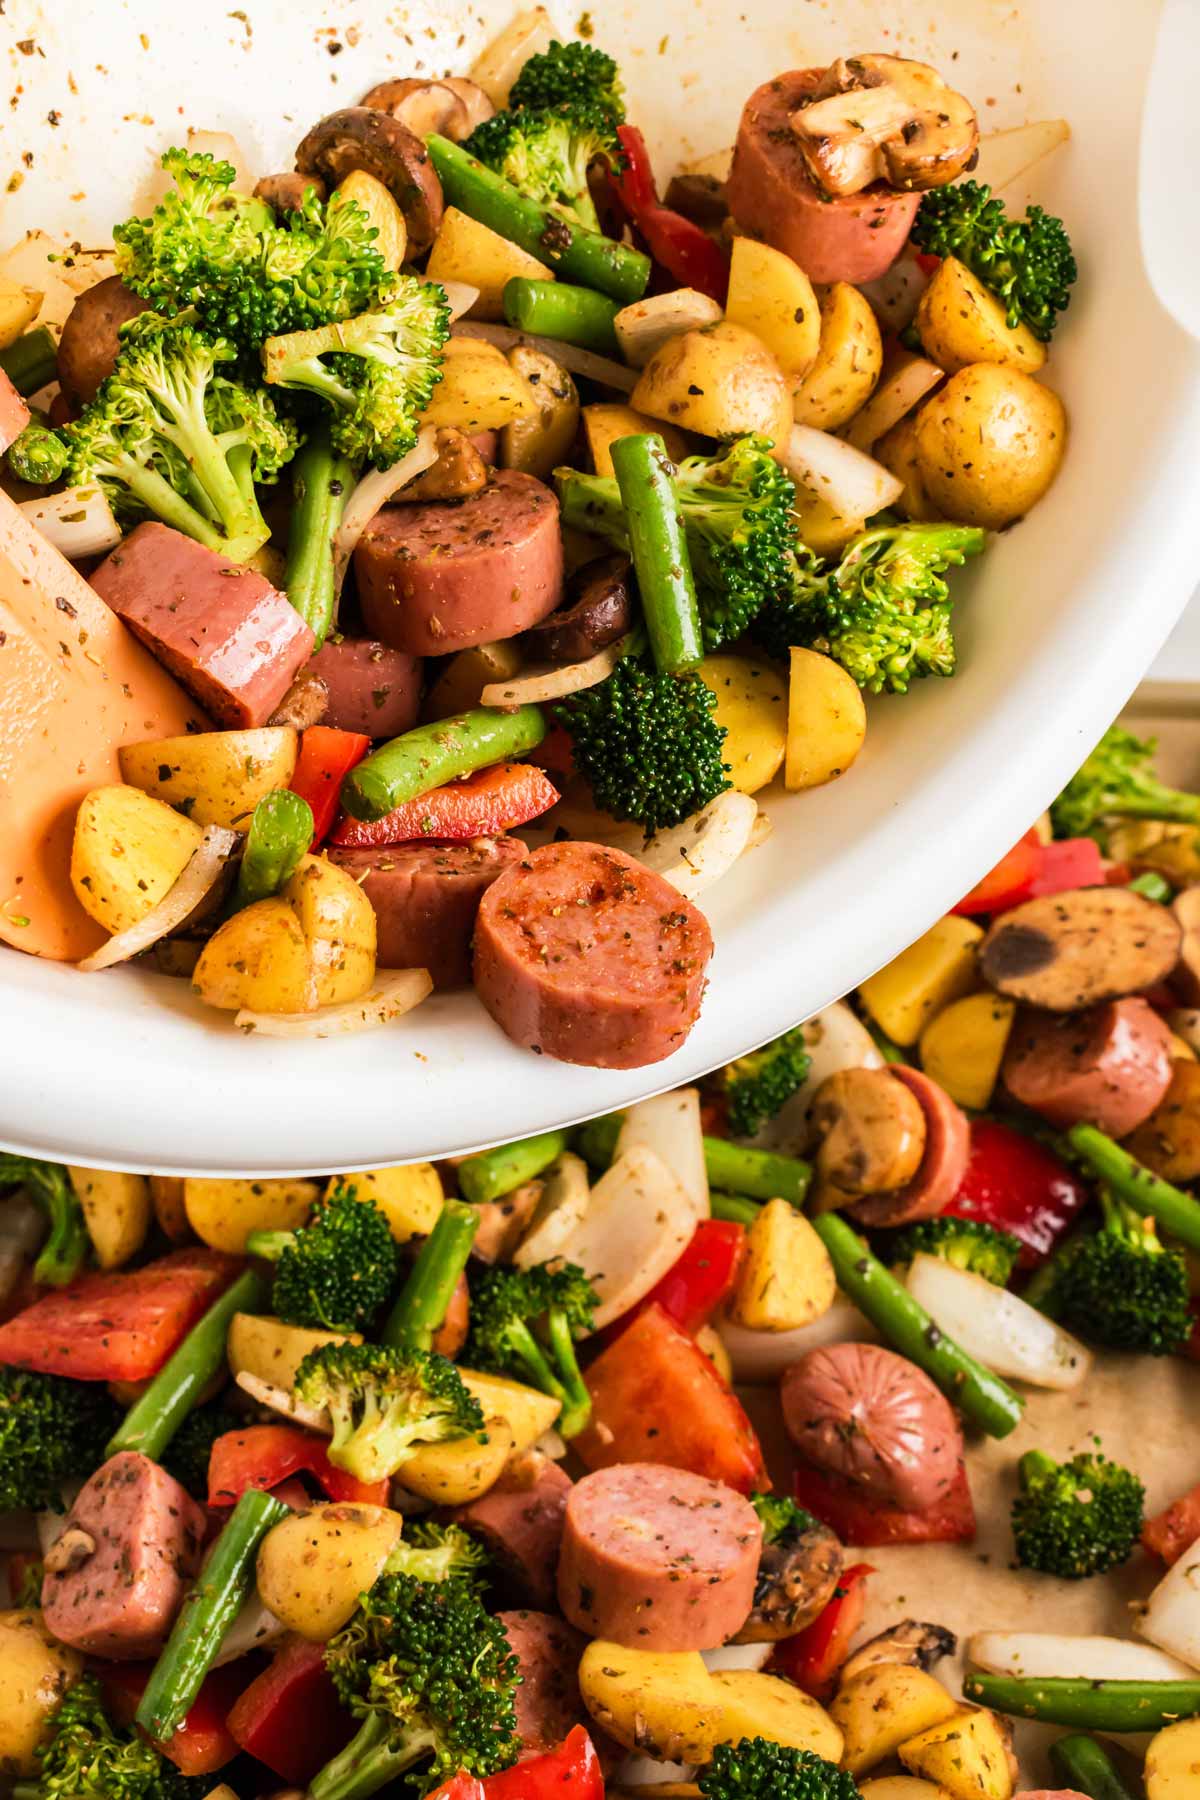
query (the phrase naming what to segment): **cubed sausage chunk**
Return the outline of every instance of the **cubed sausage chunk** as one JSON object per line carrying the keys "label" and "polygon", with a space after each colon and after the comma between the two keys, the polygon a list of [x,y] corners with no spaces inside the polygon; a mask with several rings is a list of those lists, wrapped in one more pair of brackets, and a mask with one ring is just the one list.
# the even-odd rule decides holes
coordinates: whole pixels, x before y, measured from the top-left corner
{"label": "cubed sausage chunk", "polygon": [[324,683],[329,697],[323,723],[335,728],[365,734],[373,738],[390,738],[408,731],[416,723],[421,683],[421,661],[370,638],[347,637],[326,641],[308,666]]}

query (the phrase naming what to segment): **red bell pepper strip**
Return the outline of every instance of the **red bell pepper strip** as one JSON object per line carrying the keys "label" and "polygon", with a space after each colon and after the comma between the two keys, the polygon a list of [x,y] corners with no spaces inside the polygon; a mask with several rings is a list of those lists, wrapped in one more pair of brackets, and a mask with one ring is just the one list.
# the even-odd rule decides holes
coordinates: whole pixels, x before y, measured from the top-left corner
{"label": "red bell pepper strip", "polygon": [[313,1776],[350,1741],[358,1723],[340,1703],[325,1664],[323,1644],[289,1636],[276,1651],[269,1666],[239,1693],[228,1715],[228,1728],[236,1744],[288,1784],[306,1788]]}
{"label": "red bell pepper strip", "polygon": [[865,1607],[865,1581],[875,1568],[867,1563],[857,1563],[843,1570],[833,1594],[820,1614],[802,1631],[775,1644],[770,1672],[782,1674],[814,1699],[825,1701],[833,1695],[839,1670],[847,1657],[850,1644],[862,1621]]}
{"label": "red bell pepper strip", "polygon": [[1018,1237],[1022,1244],[1019,1267],[1032,1270],[1046,1261],[1078,1218],[1089,1198],[1087,1186],[1061,1159],[1035,1139],[997,1121],[978,1119],[971,1122],[971,1149],[965,1176],[947,1211],[952,1216],[976,1219]]}
{"label": "red bell pepper strip", "polygon": [[914,258],[921,271],[928,276],[932,276],[940,266],[942,258],[927,252],[915,251]]}
{"label": "red bell pepper strip", "polygon": [[604,1782],[598,1755],[585,1727],[576,1724],[561,1744],[546,1753],[525,1759],[512,1767],[484,1779],[482,1785],[483,1800],[604,1800]]}
{"label": "red bell pepper strip", "polygon": [[[184,1720],[168,1740],[150,1740],[185,1775],[209,1775],[222,1768],[236,1756],[239,1747],[227,1724],[229,1714],[246,1683],[247,1662],[240,1660],[210,1671]],[[131,1725],[153,1666],[149,1664],[106,1665],[101,1676],[106,1701],[116,1723]]]}
{"label": "red bell pepper strip", "polygon": [[961,1465],[955,1480],[934,1505],[917,1514],[879,1501],[807,1465],[798,1466],[794,1478],[794,1496],[798,1504],[830,1527],[844,1543],[866,1548],[896,1543],[959,1542],[972,1540],[977,1526],[966,1471]]}
{"label": "red bell pepper strip", "polygon": [[624,156],[624,167],[612,176],[615,192],[630,222],[640,234],[651,257],[681,285],[696,289],[723,305],[728,290],[729,262],[717,243],[694,222],[660,204],[647,147],[640,129],[624,124],[617,129]]}
{"label": "red bell pepper strip", "polygon": [[426,1797],[426,1800],[485,1800],[484,1782],[464,1772],[458,1772]]}
{"label": "red bell pepper strip", "polygon": [[48,1293],[0,1326],[0,1363],[81,1380],[141,1382],[157,1374],[207,1308],[244,1266],[241,1260],[208,1248],[179,1250],[133,1271],[85,1275],[64,1289]]}
{"label": "red bell pepper strip", "polygon": [[1022,837],[951,911],[956,915],[969,916],[1006,911],[1032,897],[1041,861],[1041,846],[1034,830]]}
{"label": "red bell pepper strip", "polygon": [[1173,1565],[1200,1537],[1200,1483],[1159,1513],[1145,1520],[1141,1536],[1143,1547],[1168,1566]]}
{"label": "red bell pepper strip", "polygon": [[404,803],[377,820],[361,821],[343,816],[332,833],[332,843],[339,847],[374,847],[427,839],[469,842],[475,838],[499,835],[534,819],[557,803],[560,794],[541,768],[527,763],[505,763],[481,770]]}
{"label": "red bell pepper strip", "polygon": [[746,1493],[769,1485],[758,1439],[740,1404],[710,1360],[657,1303],[650,1306],[593,1361],[584,1375],[594,1405],[588,1428],[573,1440],[573,1447],[590,1470],[625,1462],[649,1461],[690,1470]]}
{"label": "red bell pepper strip", "polygon": [[1077,888],[1105,884],[1105,865],[1099,846],[1091,838],[1076,838],[1057,841],[1041,846],[1040,865],[1034,882],[1033,897],[1044,897]]}
{"label": "red bell pepper strip", "polygon": [[388,1481],[363,1482],[330,1464],[323,1439],[298,1427],[282,1424],[252,1426],[220,1435],[211,1446],[208,1477],[208,1503],[210,1507],[232,1507],[246,1490],[271,1491],[299,1471],[310,1473],[332,1501],[387,1505]]}
{"label": "red bell pepper strip", "polygon": [[640,1302],[611,1326],[602,1341],[611,1341],[651,1306],[658,1304],[681,1329],[693,1336],[705,1325],[733,1290],[745,1248],[745,1226],[730,1221],[708,1220],[701,1223],[676,1262]]}
{"label": "red bell pepper strip", "polygon": [[339,810],[342,779],[366,756],[372,740],[364,734],[318,725],[307,728],[302,734],[297,762],[289,786],[309,804],[314,820],[313,846],[319,845],[327,837]]}

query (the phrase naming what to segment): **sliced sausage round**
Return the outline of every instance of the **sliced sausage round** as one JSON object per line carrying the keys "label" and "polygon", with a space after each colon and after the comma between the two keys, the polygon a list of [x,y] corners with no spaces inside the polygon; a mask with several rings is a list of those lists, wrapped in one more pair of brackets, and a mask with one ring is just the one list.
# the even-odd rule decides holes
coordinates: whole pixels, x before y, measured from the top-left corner
{"label": "sliced sausage round", "polygon": [[1101,886],[1073,890],[1028,901],[1001,916],[990,928],[978,950],[983,978],[999,992],[1052,1012],[1071,1012],[1103,1000],[1140,992],[1169,977],[1178,959],[1182,937],[1180,924],[1168,909],[1127,888]]}
{"label": "sliced sausage round", "polygon": [[520,1682],[515,1695],[516,1730],[522,1746],[519,1760],[546,1752],[560,1744],[572,1727],[587,1719],[579,1687],[578,1668],[585,1646],[581,1636],[556,1615],[539,1611],[511,1610],[495,1614],[520,1665]]}
{"label": "sliced sausage round", "polygon": [[898,1063],[889,1070],[916,1098],[926,1120],[925,1144],[921,1162],[914,1179],[893,1193],[870,1196],[848,1209],[857,1222],[871,1228],[897,1226],[939,1215],[952,1202],[961,1185],[970,1156],[970,1131],[967,1117],[941,1086],[920,1071]]}
{"label": "sliced sausage round", "polygon": [[1010,1095],[1060,1128],[1086,1122],[1119,1139],[1135,1129],[1155,1111],[1171,1082],[1171,1032],[1166,1023],[1143,998],[1132,997],[1066,1016],[1024,1008],[1018,1015],[1005,1054],[1001,1075]]}
{"label": "sliced sausage round", "polygon": [[366,529],[353,556],[363,617],[369,631],[392,647],[415,656],[438,655],[516,635],[539,622],[557,607],[562,595],[563,560],[557,501],[551,491],[534,477],[518,471],[498,471],[483,490],[457,503],[437,502],[384,507]]}
{"label": "sliced sausage round", "polygon": [[657,1464],[626,1463],[598,1470],[578,1481],[568,1498],[558,1577],[558,1600],[566,1617],[588,1634],[632,1648],[662,1651],[711,1650],[731,1639],[745,1623],[753,1605],[762,1541],[762,1525],[749,1501],[719,1482]]}
{"label": "sliced sausage round", "polygon": [[540,1457],[528,1467],[528,1481],[521,1465],[506,1474],[481,1498],[461,1508],[455,1515],[458,1521],[485,1543],[501,1570],[539,1607],[555,1606],[556,1576],[571,1480],[558,1463]]}
{"label": "sliced sausage round", "polygon": [[63,392],[76,410],[91,402],[103,380],[112,372],[120,347],[119,328],[145,310],[148,303],[125,287],[119,276],[114,275],[99,282],[79,295],[64,323],[58,349],[57,368],[59,382]]}
{"label": "sliced sausage round", "polygon": [[822,81],[824,69],[785,72],[756,89],[744,106],[725,195],[733,218],[742,229],[791,257],[816,282],[845,281],[856,284],[876,279],[893,264],[906,242],[921,197],[918,193],[901,193],[880,182],[850,196],[828,196],[814,185],[789,118]]}
{"label": "sliced sausage round", "polygon": [[922,1512],[935,1505],[955,1482],[963,1456],[962,1432],[951,1406],[927,1375],[904,1357],[882,1347],[859,1343],[842,1343],[812,1350],[785,1372],[780,1390],[785,1427],[803,1457],[821,1470],[843,1478],[867,1495],[909,1511]]}
{"label": "sliced sausage round", "polygon": [[377,925],[377,963],[384,968],[427,967],[437,989],[468,986],[471,979],[471,939],[480,902],[489,886],[527,855],[525,844],[514,838],[502,837],[469,844],[431,844],[417,842],[373,849],[332,849],[328,857],[356,878],[375,910]]}
{"label": "sliced sausage round", "polygon": [[416,658],[369,638],[347,637],[326,641],[307,667],[324,682],[329,698],[324,722],[333,728],[365,734],[373,738],[389,738],[407,732],[416,722],[420,696],[422,663]]}
{"label": "sliced sausage round", "polygon": [[676,888],[624,853],[586,842],[545,845],[522,858],[488,889],[480,906],[474,938],[474,984],[483,1004],[506,1033],[518,1044],[572,1063],[609,1068],[637,1068],[664,1059],[682,1044],[698,1018],[713,941],[705,918]]}

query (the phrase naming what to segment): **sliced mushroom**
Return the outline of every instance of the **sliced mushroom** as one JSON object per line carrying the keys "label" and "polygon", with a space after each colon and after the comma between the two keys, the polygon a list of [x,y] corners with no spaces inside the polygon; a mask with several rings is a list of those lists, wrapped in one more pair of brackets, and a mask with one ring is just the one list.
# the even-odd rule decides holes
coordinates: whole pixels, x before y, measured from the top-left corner
{"label": "sliced mushroom", "polygon": [[666,207],[681,214],[706,231],[719,231],[730,215],[724,182],[712,174],[684,172],[675,175],[671,178],[664,200]]}
{"label": "sliced mushroom", "polygon": [[951,182],[973,163],[978,147],[978,121],[971,104],[927,64],[880,53],[836,59],[808,99],[790,116],[810,177],[827,195],[853,195],[880,179],[901,190],[924,190]]}
{"label": "sliced mushroom", "polygon": [[567,603],[525,634],[525,645],[532,660],[568,665],[586,660],[600,650],[620,639],[630,628],[632,613],[629,558],[619,553],[584,564],[571,577]]}
{"label": "sliced mushroom", "polygon": [[272,726],[293,726],[300,731],[320,723],[328,711],[330,698],[328,687],[323,679],[310,671],[301,671],[285,694],[267,722]]}
{"label": "sliced mushroom", "polygon": [[839,1674],[839,1682],[843,1685],[864,1670],[882,1664],[903,1664],[929,1672],[939,1660],[956,1652],[958,1642],[954,1633],[935,1623],[907,1619],[879,1634],[860,1647],[843,1665]]}
{"label": "sliced mushroom", "polygon": [[763,1547],[759,1563],[753,1608],[732,1642],[743,1644],[780,1640],[805,1628],[822,1611],[832,1597],[843,1566],[843,1549],[836,1535],[823,1524],[813,1519],[807,1529],[787,1531]]}
{"label": "sliced mushroom", "polygon": [[478,492],[487,485],[489,467],[471,440],[455,427],[439,427],[434,435],[438,461],[392,496],[391,504],[461,499]]}
{"label": "sliced mushroom", "polygon": [[69,1526],[47,1551],[43,1560],[45,1570],[53,1574],[73,1572],[78,1569],[94,1555],[97,1547],[95,1539],[86,1531],[79,1527]]}
{"label": "sliced mushroom", "polygon": [[822,1084],[813,1103],[811,1122],[821,1141],[816,1153],[814,1203],[818,1211],[845,1205],[863,1197],[900,1188],[915,1177],[925,1150],[926,1124],[923,1111],[915,1096],[886,1069],[851,1068],[834,1073]]}
{"label": "sliced mushroom", "polygon": [[313,190],[320,201],[327,197],[326,183],[317,175],[288,171],[264,176],[257,183],[253,191],[254,197],[267,203],[277,213],[289,213],[301,209],[306,191]]}
{"label": "sliced mushroom", "polygon": [[495,114],[496,108],[491,98],[477,82],[466,77],[446,76],[443,83],[461,99],[467,111],[467,134]]}
{"label": "sliced mushroom", "polygon": [[459,143],[470,134],[466,104],[448,83],[417,78],[403,78],[386,81],[372,88],[360,102],[361,107],[386,112],[423,138],[436,133]]}
{"label": "sliced mushroom", "polygon": [[319,174],[334,188],[355,169],[371,174],[391,193],[404,214],[410,254],[419,254],[430,246],[441,222],[443,207],[442,187],[421,138],[388,112],[366,107],[347,108],[326,117],[310,130],[297,148],[296,167],[301,174]]}

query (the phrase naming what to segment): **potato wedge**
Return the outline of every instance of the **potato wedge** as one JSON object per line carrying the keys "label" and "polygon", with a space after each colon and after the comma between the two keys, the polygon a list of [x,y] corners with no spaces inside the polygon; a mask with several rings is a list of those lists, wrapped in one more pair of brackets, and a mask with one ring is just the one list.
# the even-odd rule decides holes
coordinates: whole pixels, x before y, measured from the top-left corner
{"label": "potato wedge", "polygon": [[242,730],[216,731],[123,745],[118,753],[122,777],[127,783],[176,808],[199,826],[216,825],[246,832],[256,803],[274,789],[287,788],[294,774],[299,735],[293,726]]}
{"label": "potato wedge", "polygon": [[375,976],[376,918],[373,906],[357,882],[344,870],[321,856],[305,855],[282,891],[282,898],[291,906],[306,940],[310,956],[318,1006],[356,999],[369,988]]}
{"label": "potato wedge", "polygon": [[552,268],[454,206],[447,207],[427,260],[426,275],[430,280],[463,282],[478,290],[478,298],[470,309],[470,317],[490,321],[503,321],[503,289],[509,279],[521,277],[545,280],[556,279]]}
{"label": "potato wedge", "polygon": [[872,452],[876,460],[897,477],[903,487],[893,503],[897,510],[910,520],[935,523],[943,518],[930,499],[921,468],[917,445],[916,416],[912,414],[903,419],[874,444]]}
{"label": "potato wedge", "polygon": [[644,367],[656,350],[669,339],[686,331],[701,328],[719,322],[723,310],[715,300],[691,288],[681,288],[637,301],[621,309],[615,316],[613,323],[621,353],[626,363],[635,368]]}
{"label": "potato wedge", "polygon": [[789,792],[819,786],[845,773],[860,751],[866,734],[866,712],[861,692],[847,672],[827,656],[806,648],[793,647],[790,652],[790,666],[785,785]]}
{"label": "potato wedge", "polygon": [[38,1748],[48,1739],[50,1722],[67,1689],[83,1671],[83,1658],[75,1651],[54,1641],[44,1627],[39,1610],[11,1610],[0,1613],[0,1663],[5,1673],[0,1685],[0,1762],[7,1776],[29,1777],[38,1773]]}
{"label": "potato wedge", "polygon": [[461,1367],[459,1371],[464,1383],[479,1401],[486,1417],[502,1419],[511,1433],[513,1453],[520,1454],[532,1448],[556,1422],[562,1406],[555,1398],[510,1378]]}
{"label": "potato wedge", "polygon": [[417,1163],[332,1177],[327,1192],[344,1185],[353,1190],[359,1199],[373,1201],[386,1216],[394,1238],[404,1244],[414,1237],[427,1235],[435,1223],[443,1203],[442,1185],[436,1169],[429,1163]]}
{"label": "potato wedge", "polygon": [[948,914],[881,970],[860,985],[859,996],[864,1006],[884,1033],[903,1048],[916,1043],[926,1023],[950,1003],[972,992],[980,984],[977,949],[985,934],[972,920]]}
{"label": "potato wedge", "polygon": [[816,362],[820,346],[822,322],[818,299],[809,277],[789,256],[754,238],[737,236],[732,241],[729,285],[725,313],[727,319],[753,332],[772,353],[794,393]]}
{"label": "potato wedge", "polygon": [[403,1535],[403,1516],[387,1507],[358,1503],[329,1503],[291,1514],[267,1532],[259,1547],[256,1570],[258,1594],[266,1607],[291,1631],[310,1641],[324,1642],[344,1626],[356,1610],[359,1596],[375,1582]]}
{"label": "potato wedge", "polygon": [[237,1255],[244,1253],[247,1236],[258,1230],[292,1230],[306,1221],[321,1192],[317,1181],[301,1178],[259,1180],[240,1178],[188,1178],[184,1180],[184,1204],[189,1223],[198,1238],[210,1247]]}
{"label": "potato wedge", "polygon": [[514,640],[503,640],[496,643],[478,645],[461,651],[446,659],[422,706],[422,718],[427,721],[442,719],[479,706],[483,689],[494,682],[509,680],[516,676],[522,665],[521,653]]}
{"label": "potato wedge", "polygon": [[909,1775],[893,1775],[869,1779],[860,1785],[860,1800],[955,1800],[949,1791],[939,1784]]}
{"label": "potato wedge", "polygon": [[962,1709],[899,1745],[897,1755],[907,1769],[940,1783],[957,1800],[1010,1800],[1014,1790],[1015,1763],[1010,1751],[1007,1732],[994,1713],[983,1709]]}
{"label": "potato wedge", "polygon": [[877,441],[899,424],[944,377],[944,370],[933,362],[905,351],[886,362],[878,385],[870,398],[842,430],[845,440],[857,449],[870,453]]}
{"label": "potato wedge", "polygon": [[830,1704],[830,1716],[844,1735],[843,1766],[854,1776],[867,1772],[919,1734],[957,1715],[962,1707],[933,1676],[908,1665],[886,1664],[868,1668],[842,1686]]}
{"label": "potato wedge", "polygon": [[205,945],[192,975],[192,990],[208,1004],[227,1010],[249,1009],[268,1013],[297,1013],[316,1009],[316,986],[308,942],[292,907],[280,896],[253,903],[222,924]]}
{"label": "potato wedge", "polygon": [[941,261],[918,302],[914,323],[924,349],[933,362],[951,375],[972,363],[991,363],[1017,368],[1032,376],[1046,364],[1046,349],[1025,325],[1009,326],[1002,302],[958,259],[950,255]]}
{"label": "potato wedge", "polygon": [[1058,395],[1015,368],[977,362],[959,370],[943,388],[922,406],[916,417],[916,446],[921,476],[931,501],[947,517],[963,523],[997,530],[1026,515],[1050,488],[1061,466],[1067,443],[1067,417]]}
{"label": "potato wedge", "polygon": [[354,169],[338,183],[333,198],[353,201],[367,216],[376,233],[374,248],[382,257],[387,269],[397,273],[403,264],[407,247],[407,228],[404,215],[392,194],[379,179],[363,169]]}
{"label": "potato wedge", "polygon": [[146,1177],[136,1174],[68,1166],[68,1173],[81,1206],[99,1267],[104,1270],[118,1268],[131,1259],[141,1247],[148,1233],[152,1216],[150,1189]]}
{"label": "potato wedge", "polygon": [[877,319],[863,293],[846,282],[835,282],[820,294],[820,339],[817,357],[794,397],[794,422],[830,431],[849,421],[867,401],[876,386],[882,365],[882,340]]}
{"label": "potato wedge", "polygon": [[1187,1046],[1188,1058],[1173,1060],[1170,1086],[1154,1112],[1122,1142],[1128,1153],[1165,1180],[1176,1184],[1193,1182],[1200,1174],[1200,1066]]}
{"label": "potato wedge", "polygon": [[592,1640],[578,1665],[580,1690],[589,1714],[603,1730],[631,1751],[665,1761],[700,1763],[710,1760],[713,1745],[724,1737],[724,1701],[698,1652],[655,1652],[628,1649],[603,1640]]}
{"label": "potato wedge", "polygon": [[812,1323],[831,1308],[838,1288],[829,1255],[810,1222],[782,1198],[767,1201],[747,1233],[745,1252],[727,1311],[735,1324],[761,1331],[790,1331]]}
{"label": "potato wedge", "polygon": [[976,1110],[986,1110],[995,1086],[1015,1014],[1015,1002],[991,993],[979,993],[960,998],[943,1009],[924,1026],[920,1038],[921,1066],[959,1105]]}
{"label": "potato wedge", "polygon": [[43,298],[40,292],[21,285],[10,279],[0,278],[0,349],[9,348],[36,320]]}
{"label": "potato wedge", "polygon": [[427,425],[456,427],[468,435],[504,427],[516,420],[537,417],[537,403],[530,388],[495,345],[471,338],[451,337],[444,347],[442,375],[421,422]]}
{"label": "potato wedge", "polygon": [[513,1434],[507,1420],[499,1415],[489,1415],[485,1417],[483,1439],[469,1437],[423,1446],[397,1470],[396,1479],[408,1490],[441,1505],[465,1505],[480,1497],[494,1485],[514,1449]]}
{"label": "potato wedge", "polygon": [[172,1243],[187,1242],[192,1235],[184,1203],[184,1180],[176,1177],[150,1176],[148,1182],[154,1216],[159,1228]]}
{"label": "potato wedge", "polygon": [[1175,1723],[1158,1732],[1147,1749],[1144,1770],[1146,1800],[1191,1800],[1200,1789],[1200,1719],[1187,1719]]}
{"label": "potato wedge", "polygon": [[1108,852],[1113,861],[1129,862],[1139,870],[1152,869],[1162,874],[1179,888],[1200,883],[1200,833],[1194,825],[1170,825],[1160,821],[1140,820],[1124,820],[1107,827]]}
{"label": "potato wedge", "polygon": [[536,415],[509,423],[501,433],[500,458],[501,467],[519,470],[547,481],[555,467],[567,460],[578,430],[580,407],[578,392],[571,375],[543,351],[518,345],[507,354],[509,363],[530,387],[537,403]]}
{"label": "potato wedge", "polygon": [[716,1671],[712,1678],[719,1691],[723,1712],[723,1738],[735,1742],[743,1737],[763,1737],[770,1741],[813,1752],[831,1762],[839,1762],[843,1754],[843,1733],[828,1711],[786,1679],[750,1669]]}
{"label": "potato wedge", "polygon": [[611,455],[611,444],[621,437],[656,431],[662,436],[668,455],[677,463],[689,453],[685,434],[660,420],[653,419],[629,406],[618,403],[596,403],[582,408],[582,418],[588,447],[595,473],[612,478],[614,473]]}
{"label": "potato wedge", "polygon": [[235,1377],[243,1372],[280,1388],[291,1389],[297,1368],[309,1352],[328,1344],[362,1342],[361,1334],[336,1332],[287,1325],[273,1316],[236,1313],[232,1320],[227,1338],[226,1351],[230,1371]]}
{"label": "potato wedge", "polygon": [[71,861],[71,881],[77,897],[86,912],[114,936],[139,921],[155,907],[173,885],[201,841],[201,827],[134,787],[114,785],[93,789],[82,799],[76,816]]}
{"label": "potato wedge", "polygon": [[741,656],[723,654],[705,657],[697,673],[716,697],[715,719],[727,731],[722,753],[730,768],[730,780],[736,790],[751,795],[772,781],[782,765],[786,748],[787,690],[775,667]]}
{"label": "potato wedge", "polygon": [[776,361],[759,339],[743,328],[723,320],[712,325],[679,334],[661,345],[646,364],[630,397],[631,406],[645,414],[712,437],[725,438],[757,432],[777,444],[784,443],[791,424],[791,392]]}

